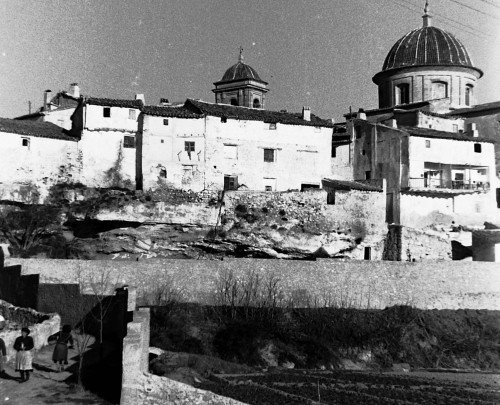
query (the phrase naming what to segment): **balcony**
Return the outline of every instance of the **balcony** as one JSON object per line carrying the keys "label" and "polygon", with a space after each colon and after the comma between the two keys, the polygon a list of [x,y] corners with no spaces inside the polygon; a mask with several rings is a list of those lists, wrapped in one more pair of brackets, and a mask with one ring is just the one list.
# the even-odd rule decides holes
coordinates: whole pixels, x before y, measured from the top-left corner
{"label": "balcony", "polygon": [[409,178],[409,187],[412,189],[438,189],[459,190],[482,191],[486,191],[490,189],[490,183],[485,181],[463,180],[446,180],[438,178]]}

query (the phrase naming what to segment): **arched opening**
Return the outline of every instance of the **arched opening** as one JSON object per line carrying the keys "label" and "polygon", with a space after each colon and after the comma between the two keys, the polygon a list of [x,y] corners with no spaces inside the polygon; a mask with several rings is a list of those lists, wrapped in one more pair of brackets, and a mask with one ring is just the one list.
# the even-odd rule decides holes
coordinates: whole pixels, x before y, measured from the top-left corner
{"label": "arched opening", "polygon": [[261,104],[259,99],[257,98],[256,97],[253,101],[253,108],[261,108]]}
{"label": "arched opening", "polygon": [[410,101],[410,91],[409,84],[407,83],[402,83],[395,86],[395,103],[396,105],[403,104],[408,104]]}
{"label": "arched opening", "polygon": [[432,82],[431,89],[431,99],[439,99],[448,97],[448,85],[446,82],[438,81],[434,81],[436,82]]}
{"label": "arched opening", "polygon": [[234,106],[238,106],[239,105],[237,99],[235,98],[231,98],[230,103],[230,104]]}
{"label": "arched opening", "polygon": [[466,85],[465,90],[465,105],[469,106],[472,104],[472,100],[473,86],[471,85]]}

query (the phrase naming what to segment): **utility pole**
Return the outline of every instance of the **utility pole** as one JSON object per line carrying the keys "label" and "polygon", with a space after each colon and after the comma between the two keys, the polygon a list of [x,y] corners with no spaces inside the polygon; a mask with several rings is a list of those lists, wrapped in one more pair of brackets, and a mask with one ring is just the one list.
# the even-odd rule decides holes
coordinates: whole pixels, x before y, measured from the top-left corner
{"label": "utility pole", "polygon": [[31,114],[31,108],[32,104],[31,101],[28,101],[28,106],[29,114]]}

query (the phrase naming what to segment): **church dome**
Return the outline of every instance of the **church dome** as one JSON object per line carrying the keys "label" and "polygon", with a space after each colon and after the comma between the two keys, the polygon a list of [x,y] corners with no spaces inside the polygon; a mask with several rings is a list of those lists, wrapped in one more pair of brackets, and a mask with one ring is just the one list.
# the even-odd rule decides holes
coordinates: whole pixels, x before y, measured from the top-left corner
{"label": "church dome", "polygon": [[222,78],[220,82],[225,82],[241,80],[245,80],[249,79],[258,81],[263,82],[263,81],[255,70],[250,66],[240,61],[228,69],[227,69]]}
{"label": "church dome", "polygon": [[425,26],[408,33],[396,42],[387,55],[384,62],[382,70],[383,71],[408,67],[433,66],[465,67],[475,69],[482,75],[481,71],[474,67],[469,55],[462,43],[452,35],[445,31],[436,27],[430,26]]}

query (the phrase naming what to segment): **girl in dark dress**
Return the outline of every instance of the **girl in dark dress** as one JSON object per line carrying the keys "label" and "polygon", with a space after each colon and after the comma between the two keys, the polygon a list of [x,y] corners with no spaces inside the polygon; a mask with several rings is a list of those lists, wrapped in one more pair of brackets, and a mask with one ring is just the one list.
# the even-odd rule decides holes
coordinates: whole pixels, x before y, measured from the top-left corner
{"label": "girl in dark dress", "polygon": [[58,338],[54,350],[52,358],[53,362],[57,364],[58,372],[65,369],[64,368],[63,364],[66,365],[68,364],[68,346],[73,347],[73,338],[71,334],[71,325],[64,325],[61,332],[58,333]]}
{"label": "girl in dark dress", "polygon": [[16,357],[16,371],[19,371],[21,376],[21,382],[28,381],[30,376],[30,372],[33,371],[32,364],[32,353],[31,351],[34,347],[33,337],[29,336],[30,332],[29,328],[23,327],[21,330],[21,336],[17,337],[14,344],[14,348],[17,352]]}

